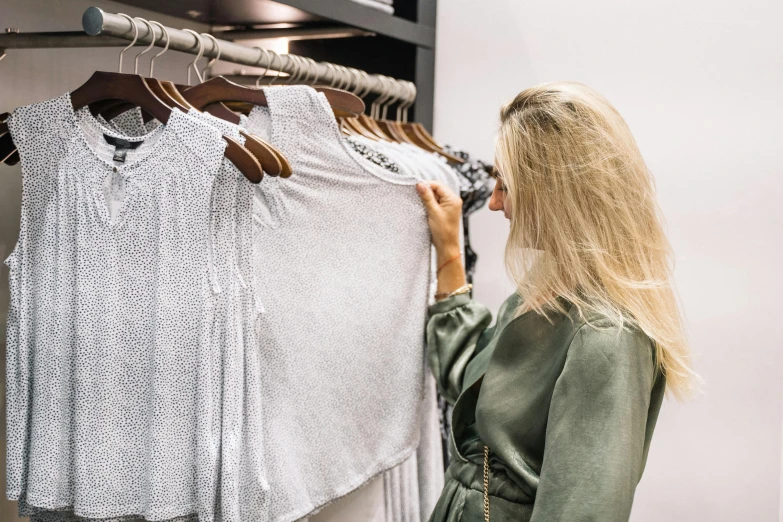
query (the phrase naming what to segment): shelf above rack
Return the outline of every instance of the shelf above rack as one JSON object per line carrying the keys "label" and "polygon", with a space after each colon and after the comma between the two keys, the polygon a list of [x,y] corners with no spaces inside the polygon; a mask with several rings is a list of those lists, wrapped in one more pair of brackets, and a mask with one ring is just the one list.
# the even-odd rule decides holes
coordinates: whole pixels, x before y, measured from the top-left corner
{"label": "shelf above rack", "polygon": [[122,3],[208,24],[217,25],[242,25],[288,23],[306,24],[311,23],[335,22],[358,28],[425,48],[435,48],[435,27],[393,16],[378,10],[346,0],[172,0],[164,2],[157,0],[126,0]]}

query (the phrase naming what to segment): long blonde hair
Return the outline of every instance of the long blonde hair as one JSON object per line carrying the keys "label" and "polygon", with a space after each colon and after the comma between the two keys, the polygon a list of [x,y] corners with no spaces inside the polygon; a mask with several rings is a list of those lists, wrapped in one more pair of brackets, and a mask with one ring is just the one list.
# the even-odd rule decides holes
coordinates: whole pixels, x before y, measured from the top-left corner
{"label": "long blonde hair", "polygon": [[501,109],[501,125],[497,140],[497,164],[510,206],[511,228],[506,250],[506,266],[524,302],[519,313],[530,310],[545,314],[553,308],[566,312],[555,296],[561,296],[574,305],[582,317],[604,316],[617,326],[640,328],[654,343],[657,363],[667,379],[667,389],[680,399],[690,394],[697,378],[691,369],[690,351],[672,282],[672,252],[660,220],[653,180],[627,124],[614,107],[595,91],[580,83],[562,82],[541,85],[524,90]]}

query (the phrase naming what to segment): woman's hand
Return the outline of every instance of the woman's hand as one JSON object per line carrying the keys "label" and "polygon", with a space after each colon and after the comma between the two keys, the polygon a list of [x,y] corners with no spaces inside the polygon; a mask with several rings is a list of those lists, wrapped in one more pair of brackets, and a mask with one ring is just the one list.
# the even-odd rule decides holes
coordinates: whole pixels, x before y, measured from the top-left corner
{"label": "woman's hand", "polygon": [[466,284],[465,272],[460,258],[460,224],[462,213],[462,201],[460,197],[449,189],[438,182],[431,181],[426,183],[419,183],[416,187],[426,209],[433,243],[436,250],[438,267],[437,282],[437,294],[441,296],[446,295],[460,288]]}
{"label": "woman's hand", "polygon": [[444,260],[460,254],[460,246],[459,235],[462,212],[462,201],[460,197],[439,182],[431,181],[424,183],[418,183],[416,187],[426,209],[433,242],[439,259]]}

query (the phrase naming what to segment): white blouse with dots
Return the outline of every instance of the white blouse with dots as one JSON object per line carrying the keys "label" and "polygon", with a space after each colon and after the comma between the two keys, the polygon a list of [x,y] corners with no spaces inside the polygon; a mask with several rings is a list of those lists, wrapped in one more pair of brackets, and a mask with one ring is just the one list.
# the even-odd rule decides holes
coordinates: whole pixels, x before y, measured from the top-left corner
{"label": "white blouse with dots", "polygon": [[[62,520],[78,517],[164,520],[203,514],[210,500],[203,497],[203,477],[219,474],[213,455],[203,447],[214,442],[214,422],[206,422],[210,415],[224,416],[204,387],[215,390],[212,369],[204,366],[214,352],[211,344],[214,278],[210,278],[210,236],[212,187],[221,170],[225,145],[219,131],[175,110],[167,123],[144,137],[142,145],[128,152],[124,162],[119,164],[98,137],[112,132],[84,111],[74,113],[69,94],[15,110],[8,124],[22,160],[23,186],[22,213],[19,241],[9,260],[11,289],[7,351],[8,470],[7,495],[33,514],[43,509]],[[240,440],[244,430],[238,429],[231,435]]]}

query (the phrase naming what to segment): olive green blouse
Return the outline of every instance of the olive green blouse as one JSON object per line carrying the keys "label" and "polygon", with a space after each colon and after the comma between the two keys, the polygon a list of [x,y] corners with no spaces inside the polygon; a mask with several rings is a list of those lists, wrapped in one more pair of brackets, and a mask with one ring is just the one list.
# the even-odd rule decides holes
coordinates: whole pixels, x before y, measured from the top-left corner
{"label": "olive green blouse", "polygon": [[665,378],[656,368],[651,340],[638,330],[613,326],[604,318],[592,317],[585,321],[567,302],[568,314],[552,312],[547,319],[533,311],[514,317],[521,300],[514,294],[503,304],[494,327],[488,310],[465,295],[458,295],[432,305],[427,330],[428,359],[442,395],[454,405],[450,464],[443,492],[431,518],[430,522],[483,522],[483,445],[490,448],[490,518],[492,522],[628,521],[635,489],[641,477],[665,388]]}

